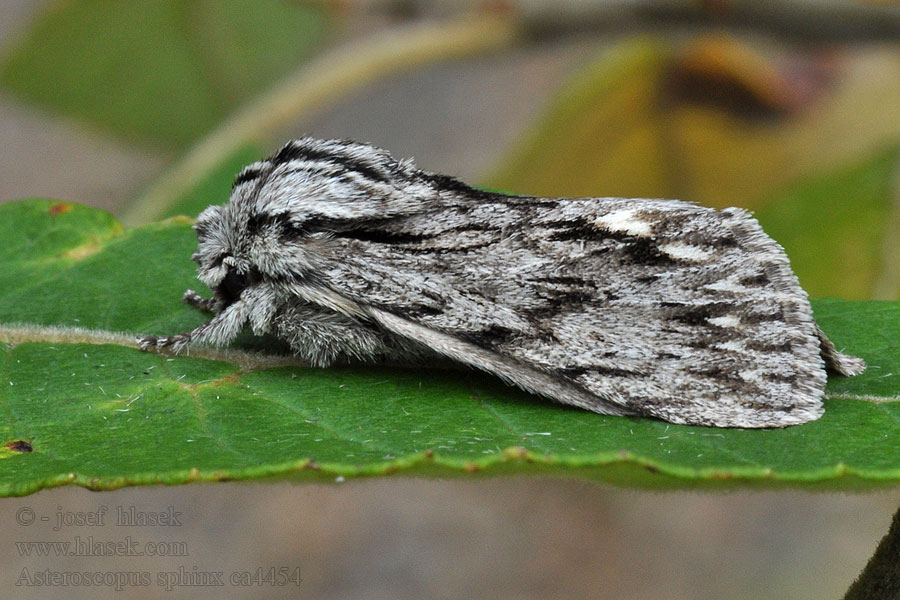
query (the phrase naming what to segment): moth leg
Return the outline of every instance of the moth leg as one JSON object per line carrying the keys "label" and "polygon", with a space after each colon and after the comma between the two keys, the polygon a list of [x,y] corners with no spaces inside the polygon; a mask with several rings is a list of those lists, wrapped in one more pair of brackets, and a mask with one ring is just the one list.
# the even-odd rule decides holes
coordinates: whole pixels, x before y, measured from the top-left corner
{"label": "moth leg", "polygon": [[208,342],[218,345],[225,344],[238,335],[247,321],[253,305],[242,297],[218,314],[214,318],[192,330],[169,336],[144,336],[138,338],[139,347],[143,350],[147,350],[152,347],[161,348],[169,348],[177,353],[190,342]]}
{"label": "moth leg", "polygon": [[183,296],[183,302],[196,308],[209,312],[216,312],[217,300],[214,298],[204,298],[194,291],[195,290],[187,289]]}
{"label": "moth leg", "polygon": [[323,367],[339,362],[369,362],[385,360],[404,360],[417,355],[401,345],[395,338],[372,326],[350,317],[309,304],[296,302],[283,307],[273,318],[272,328],[277,337],[287,342],[296,356],[314,366]]}
{"label": "moth leg", "polygon": [[867,368],[863,359],[842,353],[837,350],[834,344],[816,324],[817,335],[820,341],[821,355],[828,370],[832,371],[844,376],[853,376],[861,373]]}
{"label": "moth leg", "polygon": [[243,298],[247,304],[254,309],[250,312],[247,318],[254,334],[259,336],[267,334],[271,332],[274,318],[276,313],[277,305],[277,292],[268,285],[260,285],[246,290]]}

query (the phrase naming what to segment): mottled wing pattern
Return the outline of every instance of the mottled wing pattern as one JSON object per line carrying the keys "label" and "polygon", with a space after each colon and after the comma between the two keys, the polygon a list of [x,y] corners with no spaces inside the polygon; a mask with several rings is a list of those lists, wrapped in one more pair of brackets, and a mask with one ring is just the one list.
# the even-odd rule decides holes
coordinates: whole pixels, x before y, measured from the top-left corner
{"label": "mottled wing pattern", "polygon": [[818,418],[826,376],[811,308],[781,248],[741,209],[718,211],[675,201],[611,199],[544,199],[458,191],[446,194],[439,206],[412,216],[376,221],[333,232],[334,261],[323,273],[323,280],[336,291],[371,309],[392,315],[510,358],[562,382],[574,384],[601,399],[594,410],[618,407],[625,413],[651,415],[671,422],[744,427],[783,426]]}
{"label": "mottled wing pattern", "polygon": [[298,352],[321,362],[338,355],[369,357],[429,349],[556,400],[603,413],[646,415],[677,423],[746,427],[784,426],[813,420],[821,414],[826,365],[848,375],[862,371],[863,362],[840,354],[813,322],[810,305],[781,248],[740,208],[717,211],[676,201],[608,198],[548,199],[494,194],[471,188],[453,178],[417,170],[411,161],[395,161],[386,151],[353,141],[304,138],[289,143],[269,159],[247,166],[237,178],[228,205],[208,208],[197,220],[199,278],[215,292],[209,301],[189,292],[188,301],[217,313],[211,321],[181,335],[141,338],[141,347],[182,347],[190,341],[229,342],[247,321],[256,332],[280,331]]}

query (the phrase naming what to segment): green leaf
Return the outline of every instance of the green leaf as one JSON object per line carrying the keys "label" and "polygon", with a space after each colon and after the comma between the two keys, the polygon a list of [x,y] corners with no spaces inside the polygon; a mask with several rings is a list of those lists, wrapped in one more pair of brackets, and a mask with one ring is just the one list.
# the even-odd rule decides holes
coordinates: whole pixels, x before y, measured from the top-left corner
{"label": "green leaf", "polygon": [[233,109],[262,90],[313,53],[329,33],[331,22],[321,6],[272,0],[255,1],[250,9],[242,0],[77,0],[56,3],[42,15],[5,59],[0,77],[4,88],[27,100],[85,120],[99,127],[130,138],[183,147],[207,131]]}
{"label": "green leaf", "polygon": [[800,485],[828,489],[866,487],[900,482],[900,350],[900,303],[816,301],[816,317],[838,346],[866,358],[870,367],[863,376],[830,381],[825,416],[816,422],[780,430],[731,430],[671,425],[648,419],[607,417],[556,405],[508,387],[493,378],[467,371],[385,368],[313,369],[279,364],[280,359],[234,350],[192,349],[193,356],[167,356],[137,351],[131,334],[181,331],[201,323],[205,317],[179,301],[185,287],[198,288],[190,255],[196,245],[189,223],[181,218],[125,231],[104,212],[76,205],[34,200],[0,205],[0,340],[4,340],[0,391],[0,495],[22,495],[55,485],[75,484],[95,489],[111,489],[127,485],[252,478],[329,479],[397,473],[435,476],[512,473],[574,475],[623,485],[705,487]]}
{"label": "green leaf", "polygon": [[[834,173],[807,178],[796,183],[771,199],[755,214],[767,233],[783,245],[791,259],[792,266],[804,288],[811,296],[830,295],[859,299],[870,297],[878,279],[884,271],[900,269],[900,257],[883,256],[884,236],[899,234],[886,226],[890,224],[889,214],[900,209],[897,182],[900,171],[900,148],[892,147],[867,160]],[[889,295],[896,298],[900,289],[893,289]]]}

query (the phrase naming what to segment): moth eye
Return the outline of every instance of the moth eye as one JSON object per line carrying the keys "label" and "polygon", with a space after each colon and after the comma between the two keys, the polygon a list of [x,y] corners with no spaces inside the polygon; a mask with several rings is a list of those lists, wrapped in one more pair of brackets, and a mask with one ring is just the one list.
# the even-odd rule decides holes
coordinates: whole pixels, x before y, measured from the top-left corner
{"label": "moth eye", "polygon": [[239,299],[243,290],[250,286],[258,284],[262,279],[262,275],[258,269],[253,268],[244,274],[239,273],[234,269],[229,269],[222,281],[217,288],[218,295],[224,300],[226,305],[230,305]]}
{"label": "moth eye", "polygon": [[240,297],[241,293],[248,285],[248,277],[239,274],[234,270],[229,269],[217,289],[218,294],[222,297],[226,305],[230,305]]}

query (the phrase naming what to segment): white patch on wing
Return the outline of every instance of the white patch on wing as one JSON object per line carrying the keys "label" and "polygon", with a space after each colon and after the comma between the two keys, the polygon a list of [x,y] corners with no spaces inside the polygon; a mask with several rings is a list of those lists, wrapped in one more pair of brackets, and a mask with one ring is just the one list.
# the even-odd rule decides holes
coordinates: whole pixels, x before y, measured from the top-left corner
{"label": "white patch on wing", "polygon": [[720,280],[702,287],[705,289],[716,291],[741,292],[747,292],[749,289],[741,285],[730,280]]}
{"label": "white patch on wing", "polygon": [[751,382],[762,382],[762,376],[761,372],[756,370],[750,371],[743,371],[738,374],[744,381]]}
{"label": "white patch on wing", "polygon": [[738,352],[742,352],[746,350],[745,344],[739,342],[731,341],[727,341],[721,343],[715,344],[715,348],[723,350]]}
{"label": "white patch on wing", "polygon": [[706,319],[708,323],[721,327],[737,327],[740,323],[740,319],[734,316],[730,315],[718,317]]}
{"label": "white patch on wing", "polygon": [[616,211],[597,217],[594,222],[595,227],[607,229],[611,231],[622,232],[632,235],[644,237],[650,236],[651,232],[650,223],[637,217],[635,210],[628,209]]}
{"label": "white patch on wing", "polygon": [[663,252],[674,258],[689,261],[697,262],[706,260],[712,256],[714,252],[697,246],[676,242],[672,243],[660,245],[659,249]]}

